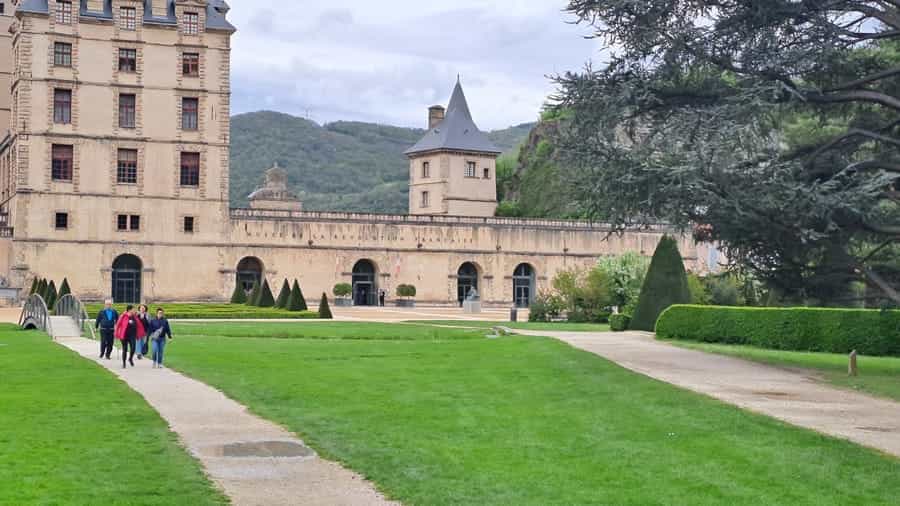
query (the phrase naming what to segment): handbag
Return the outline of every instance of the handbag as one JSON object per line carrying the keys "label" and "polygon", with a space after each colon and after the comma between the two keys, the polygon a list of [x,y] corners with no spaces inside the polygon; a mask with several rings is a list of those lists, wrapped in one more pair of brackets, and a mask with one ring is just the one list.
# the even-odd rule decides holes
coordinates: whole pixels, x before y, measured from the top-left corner
{"label": "handbag", "polygon": [[151,333],[150,338],[150,339],[157,340],[161,340],[159,339],[163,336],[164,330],[162,327],[158,329]]}

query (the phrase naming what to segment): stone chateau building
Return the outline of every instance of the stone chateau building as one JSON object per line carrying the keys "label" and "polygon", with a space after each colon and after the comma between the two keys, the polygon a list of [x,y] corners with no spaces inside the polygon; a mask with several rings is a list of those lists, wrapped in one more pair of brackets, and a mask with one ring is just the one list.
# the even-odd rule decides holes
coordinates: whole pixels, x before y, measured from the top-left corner
{"label": "stone chateau building", "polygon": [[[380,289],[391,299],[398,283],[417,286],[419,303],[454,304],[475,287],[486,304],[524,305],[562,269],[593,264],[599,256],[631,251],[652,254],[663,230],[644,231],[609,237],[605,226],[585,222],[495,218],[497,150],[474,123],[461,86],[457,84],[447,108],[431,107],[427,136],[406,152],[410,161],[409,215],[308,212],[287,188],[286,174],[276,166],[267,172],[264,184],[252,195],[250,209],[229,208],[230,44],[235,28],[226,20],[229,8],[224,0],[0,0],[0,123],[6,132],[0,145],[0,274],[8,287],[28,287],[34,277],[66,278],[83,299],[115,298],[118,302],[227,300],[237,282],[247,287],[264,275],[276,289],[284,278],[298,278],[311,300],[341,282],[352,283],[356,304],[373,304]],[[682,237],[680,247],[689,269],[704,271],[715,261],[715,250]]]}

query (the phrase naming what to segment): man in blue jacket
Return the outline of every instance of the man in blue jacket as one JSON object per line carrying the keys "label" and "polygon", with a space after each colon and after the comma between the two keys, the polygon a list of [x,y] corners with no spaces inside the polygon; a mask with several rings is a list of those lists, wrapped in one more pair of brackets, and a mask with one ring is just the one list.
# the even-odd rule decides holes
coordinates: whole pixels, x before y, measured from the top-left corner
{"label": "man in blue jacket", "polygon": [[119,316],[116,310],[112,308],[112,300],[108,299],[105,302],[105,308],[98,313],[95,325],[100,330],[101,336],[101,345],[100,358],[111,359],[111,354],[113,347],[115,326]]}

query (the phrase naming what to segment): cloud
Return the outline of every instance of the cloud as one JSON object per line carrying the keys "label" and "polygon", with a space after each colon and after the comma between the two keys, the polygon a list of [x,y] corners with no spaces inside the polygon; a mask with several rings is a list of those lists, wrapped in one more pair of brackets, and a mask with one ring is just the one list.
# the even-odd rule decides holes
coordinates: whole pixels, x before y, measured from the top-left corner
{"label": "cloud", "polygon": [[587,29],[567,23],[562,3],[556,5],[518,0],[497,0],[488,4],[473,0],[458,0],[449,6],[440,2],[333,0],[324,8],[320,2],[302,1],[287,4],[273,0],[233,1],[230,19],[240,29],[232,44],[233,109],[236,114],[263,108],[301,115],[309,114],[316,121],[359,120],[420,127],[424,124],[426,106],[446,102],[458,73],[461,77],[476,120],[483,129],[495,129],[536,119],[546,96],[554,90],[548,75],[580,68],[599,51],[596,42],[583,39]]}

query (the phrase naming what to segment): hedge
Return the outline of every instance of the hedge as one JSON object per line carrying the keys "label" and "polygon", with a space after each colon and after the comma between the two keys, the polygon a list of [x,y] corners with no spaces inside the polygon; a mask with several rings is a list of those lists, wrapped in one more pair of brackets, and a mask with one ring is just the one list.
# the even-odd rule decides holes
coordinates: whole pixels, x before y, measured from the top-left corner
{"label": "hedge", "polygon": [[855,350],[864,355],[877,356],[900,356],[900,311],[888,311],[853,309],[799,308],[763,308],[675,305],[663,312],[656,324],[657,337],[664,339],[673,339],[732,344],[741,344],[780,350],[845,353]]}
{"label": "hedge", "polygon": [[627,330],[631,321],[631,317],[627,315],[623,314],[612,314],[609,318],[610,329],[615,332],[621,332]]}
{"label": "hedge", "polygon": [[[151,315],[155,315],[157,306],[165,309],[167,318],[187,320],[194,319],[226,319],[230,320],[253,319],[318,319],[318,312],[310,311],[304,311],[294,312],[283,309],[269,308],[262,308],[240,304],[194,303],[151,303],[149,307]],[[103,304],[86,304],[87,313],[94,318],[103,308]],[[115,309],[122,313],[126,307],[121,304],[115,304]]]}

